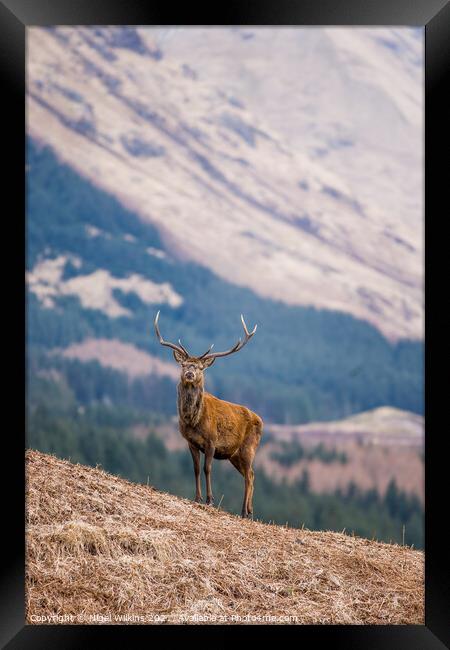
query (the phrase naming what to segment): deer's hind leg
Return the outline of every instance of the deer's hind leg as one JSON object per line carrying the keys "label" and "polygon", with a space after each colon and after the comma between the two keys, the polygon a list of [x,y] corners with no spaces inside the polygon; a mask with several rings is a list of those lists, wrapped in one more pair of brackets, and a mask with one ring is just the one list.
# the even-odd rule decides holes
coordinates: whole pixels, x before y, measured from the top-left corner
{"label": "deer's hind leg", "polygon": [[253,501],[254,479],[253,462],[257,447],[259,443],[260,433],[255,429],[244,443],[240,449],[230,458],[230,462],[234,465],[243,476],[245,481],[244,496],[242,510],[242,517],[247,517],[253,513]]}
{"label": "deer's hind leg", "polygon": [[259,421],[253,425],[253,433],[250,439],[251,456],[250,469],[250,485],[247,503],[247,510],[248,514],[253,515],[253,504],[254,482],[254,478],[253,463],[256,452],[259,445],[262,434],[262,421]]}
{"label": "deer's hind leg", "polygon": [[253,503],[254,481],[254,471],[252,466],[250,469],[251,477],[251,479],[247,501],[247,513],[250,515],[254,514],[253,513]]}
{"label": "deer's hind leg", "polygon": [[240,453],[239,449],[234,455],[230,457],[230,461],[237,470],[241,473],[244,478],[245,484],[244,492],[244,496],[241,515],[245,518],[247,515],[248,488],[248,476],[246,476],[246,464]]}

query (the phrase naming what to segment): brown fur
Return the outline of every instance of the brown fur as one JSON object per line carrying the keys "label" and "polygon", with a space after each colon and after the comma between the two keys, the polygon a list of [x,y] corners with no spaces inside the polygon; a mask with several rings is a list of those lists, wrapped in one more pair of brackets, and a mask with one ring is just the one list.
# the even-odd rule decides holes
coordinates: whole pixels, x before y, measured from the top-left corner
{"label": "brown fur", "polygon": [[187,440],[193,458],[196,487],[195,501],[202,501],[200,478],[200,451],[205,455],[204,469],[206,478],[207,496],[207,504],[213,504],[213,497],[211,483],[211,469],[212,459],[228,459],[244,477],[245,487],[242,516],[246,517],[253,513],[253,495],[254,473],[252,466],[255,454],[261,438],[263,423],[260,417],[244,406],[218,399],[204,390],[203,370],[214,361],[205,362],[197,358],[183,358],[175,351],[173,356],[182,366],[181,378],[178,387],[178,409],[180,434]]}

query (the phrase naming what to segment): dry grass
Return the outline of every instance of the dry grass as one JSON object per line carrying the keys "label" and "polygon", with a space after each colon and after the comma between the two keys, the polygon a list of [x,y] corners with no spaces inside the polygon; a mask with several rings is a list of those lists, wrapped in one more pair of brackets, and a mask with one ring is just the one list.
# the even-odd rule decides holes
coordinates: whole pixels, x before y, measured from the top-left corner
{"label": "dry grass", "polygon": [[116,616],[128,616],[131,622],[153,622],[155,615],[170,623],[193,622],[246,622],[245,616],[256,617],[272,616],[271,622],[286,622],[279,617],[293,616],[298,623],[343,624],[424,624],[424,553],[405,547],[381,543],[337,533],[299,530],[242,520],[232,515],[117,478],[100,470],[74,464],[34,451],[27,453],[27,622],[58,622],[58,619],[35,617],[72,616],[69,622],[117,622]]}

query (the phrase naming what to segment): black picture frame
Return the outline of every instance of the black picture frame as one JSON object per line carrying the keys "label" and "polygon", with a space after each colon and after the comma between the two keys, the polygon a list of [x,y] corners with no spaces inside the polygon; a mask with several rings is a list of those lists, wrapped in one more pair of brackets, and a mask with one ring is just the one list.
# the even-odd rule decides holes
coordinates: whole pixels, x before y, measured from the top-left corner
{"label": "black picture frame", "polygon": [[[450,647],[450,582],[448,578],[448,539],[445,527],[446,456],[444,452],[445,418],[446,375],[439,381],[437,366],[440,359],[445,373],[446,327],[439,339],[439,327],[446,301],[439,297],[438,280],[445,277],[446,239],[437,235],[445,217],[449,144],[446,129],[447,112],[445,74],[450,66],[450,4],[445,0],[361,0],[331,1],[261,0],[257,3],[230,1],[216,7],[184,5],[175,8],[163,3],[147,3],[143,0],[0,0],[0,60],[3,118],[2,157],[6,163],[2,186],[3,211],[4,247],[11,254],[4,283],[10,330],[5,338],[11,359],[8,375],[8,398],[4,402],[4,411],[14,416],[9,427],[4,427],[3,445],[4,461],[12,470],[3,489],[4,525],[2,540],[6,547],[2,555],[0,643],[9,648],[77,648],[99,646],[108,632],[116,642],[133,640],[143,633],[156,642],[156,635],[169,633],[168,626],[25,626],[25,568],[24,519],[25,497],[24,465],[25,429],[21,416],[25,361],[21,353],[25,333],[23,290],[25,216],[25,34],[27,26],[70,25],[298,25],[422,26],[425,30],[425,242],[426,309],[425,410],[427,425],[425,449],[426,481],[426,537],[425,626],[299,626],[292,630],[298,640],[346,648],[383,649],[417,648],[421,650]],[[184,640],[198,631],[204,634],[220,630],[207,626],[183,626]],[[220,628],[223,642],[244,630],[239,625]],[[264,635],[278,634],[287,629],[277,626],[264,626]],[[14,305],[17,322],[9,318],[9,304]],[[18,402],[12,410],[11,382]],[[257,628],[248,625],[245,633],[253,635]]]}

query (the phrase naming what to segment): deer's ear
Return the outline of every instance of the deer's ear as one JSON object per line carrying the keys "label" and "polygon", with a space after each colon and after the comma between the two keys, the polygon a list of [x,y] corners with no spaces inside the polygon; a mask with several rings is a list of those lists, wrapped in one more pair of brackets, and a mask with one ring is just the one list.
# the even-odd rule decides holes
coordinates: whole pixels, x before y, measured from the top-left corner
{"label": "deer's ear", "polygon": [[185,359],[185,355],[175,350],[174,349],[173,354],[174,358],[177,363],[181,364]]}
{"label": "deer's ear", "polygon": [[214,363],[215,360],[214,356],[213,358],[207,359],[202,361],[203,370],[209,367]]}

